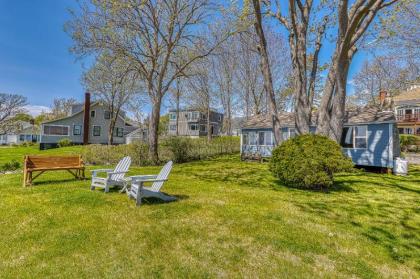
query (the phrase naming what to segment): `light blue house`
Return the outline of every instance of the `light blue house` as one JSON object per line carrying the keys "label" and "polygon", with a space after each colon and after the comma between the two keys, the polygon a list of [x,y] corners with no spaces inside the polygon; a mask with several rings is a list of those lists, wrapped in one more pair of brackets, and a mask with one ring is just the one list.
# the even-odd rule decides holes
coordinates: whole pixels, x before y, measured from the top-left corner
{"label": "light blue house", "polygon": [[[356,165],[363,166],[369,166],[387,168],[393,168],[393,162],[395,158],[400,156],[400,148],[395,116],[393,112],[389,111],[381,111],[375,108],[370,107],[346,112],[346,117],[341,142],[343,153],[351,158]],[[249,118],[242,126],[241,131],[241,154],[242,158],[251,157],[270,157],[274,146],[274,136],[273,138],[271,119],[265,115],[260,115]],[[295,136],[294,113],[283,112],[278,115],[282,126],[282,137],[284,141]],[[311,131],[315,133],[316,121],[316,115],[311,127]]]}

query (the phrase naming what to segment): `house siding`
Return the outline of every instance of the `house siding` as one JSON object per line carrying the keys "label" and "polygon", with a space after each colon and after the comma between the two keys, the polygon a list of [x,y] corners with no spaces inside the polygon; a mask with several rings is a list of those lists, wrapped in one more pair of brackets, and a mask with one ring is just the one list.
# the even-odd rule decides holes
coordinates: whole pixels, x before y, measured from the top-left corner
{"label": "house siding", "polygon": [[[79,112],[77,114],[61,119],[42,124],[41,139],[41,143],[58,143],[61,139],[65,138],[69,139],[72,143],[79,144],[83,143],[83,127],[80,135],[74,135],[74,125],[83,125],[83,113]],[[108,141],[108,131],[110,124],[110,120],[104,118],[104,112],[107,110],[102,106],[96,105],[91,107],[91,111],[95,111],[95,117],[90,117],[89,126],[89,144],[106,144]],[[43,135],[44,125],[56,125],[69,126],[69,136],[61,136]],[[124,128],[124,136],[127,131],[124,120],[119,116],[116,123],[115,128]],[[114,144],[121,144],[125,143],[125,137],[117,137],[114,133]],[[101,131],[100,136],[93,136],[93,126],[101,126]]]}
{"label": "house siding", "polygon": [[[196,124],[200,126],[203,125],[207,128],[207,120],[202,118],[203,113],[196,111],[179,111],[178,131],[178,135],[183,136],[199,137],[200,136],[207,136],[207,131],[196,130],[190,130],[189,127],[190,124]],[[210,125],[213,126],[213,135],[220,135],[223,121],[223,114],[211,111],[210,114]],[[168,129],[168,135],[175,136],[176,134],[176,130],[170,130],[171,125],[176,125],[178,121],[170,119]],[[195,112],[199,113],[199,117],[196,119],[188,119],[187,114],[190,112]],[[170,114],[176,114],[176,111],[171,111]]]}
{"label": "house siding", "polygon": [[[370,166],[392,168],[393,166],[393,159],[400,155],[399,152],[398,137],[395,123],[382,123],[376,124],[366,124],[367,128],[367,149],[347,148],[343,148],[343,153],[352,159],[352,160],[356,165],[365,166]],[[242,129],[241,138],[241,153],[246,155],[259,154],[263,157],[270,157],[274,146],[248,145],[242,145],[242,136],[244,133],[265,131],[273,131],[269,128],[264,129]],[[283,139],[287,139],[286,137],[292,127],[282,127],[282,133]],[[363,125],[364,124],[359,124],[355,125],[344,125],[347,127],[351,127]]]}

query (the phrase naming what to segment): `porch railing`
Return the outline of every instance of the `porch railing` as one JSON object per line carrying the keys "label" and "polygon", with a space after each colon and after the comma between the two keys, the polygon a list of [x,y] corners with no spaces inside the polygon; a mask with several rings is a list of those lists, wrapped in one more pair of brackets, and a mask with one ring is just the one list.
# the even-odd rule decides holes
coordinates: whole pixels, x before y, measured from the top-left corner
{"label": "porch railing", "polygon": [[416,113],[414,114],[398,115],[397,116],[397,121],[402,122],[419,122],[420,120],[420,114]]}

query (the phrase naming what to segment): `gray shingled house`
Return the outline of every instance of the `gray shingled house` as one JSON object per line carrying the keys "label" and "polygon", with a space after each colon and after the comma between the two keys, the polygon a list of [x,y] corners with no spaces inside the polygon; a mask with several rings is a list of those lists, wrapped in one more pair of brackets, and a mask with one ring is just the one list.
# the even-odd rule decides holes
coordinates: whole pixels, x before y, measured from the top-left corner
{"label": "gray shingled house", "polygon": [[[356,165],[389,168],[393,168],[393,160],[400,155],[400,150],[398,133],[395,115],[392,111],[384,111],[371,107],[362,109],[347,111],[343,131],[342,138],[340,143],[344,154],[351,158]],[[271,119],[265,115],[260,115],[249,118],[242,126],[241,131],[241,155],[245,157],[249,156],[270,157],[274,146],[274,142]],[[282,126],[282,137],[284,141],[296,135],[295,127],[294,113],[283,112],[278,115]],[[316,123],[316,115],[314,115],[312,124],[310,128],[312,133],[315,131]]]}
{"label": "gray shingled house", "polygon": [[[191,108],[189,109],[183,109],[179,111],[178,128],[178,135],[181,136],[198,137],[203,136],[207,136],[207,113],[203,113],[198,109]],[[214,136],[218,136],[221,132],[223,120],[223,114],[212,110],[210,112],[210,133]],[[176,110],[170,110],[169,114],[168,135],[173,136],[177,135],[177,115]]]}
{"label": "gray shingled house", "polygon": [[[63,118],[45,122],[41,124],[40,149],[56,147],[59,141],[64,138],[68,139],[74,144],[107,144],[108,140],[108,131],[110,123],[111,114],[107,107],[100,102],[96,102],[90,103],[90,94],[86,92],[85,100],[85,104],[81,104],[73,105],[69,116]],[[137,128],[125,120],[125,114],[120,112],[114,130],[114,136],[113,140],[114,144],[125,144],[125,136]]]}

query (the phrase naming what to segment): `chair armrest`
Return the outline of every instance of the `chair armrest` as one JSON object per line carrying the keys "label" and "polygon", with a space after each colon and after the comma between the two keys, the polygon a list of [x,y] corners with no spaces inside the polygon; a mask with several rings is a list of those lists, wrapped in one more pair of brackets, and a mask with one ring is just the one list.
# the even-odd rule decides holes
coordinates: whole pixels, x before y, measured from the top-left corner
{"label": "chair armrest", "polygon": [[128,177],[132,180],[145,179],[156,179],[157,177],[157,175],[138,175],[134,176],[132,176]]}
{"label": "chair armrest", "polygon": [[100,172],[111,172],[114,170],[112,169],[97,169],[95,170],[91,170],[91,172],[97,172],[95,173]]}
{"label": "chair armrest", "polygon": [[169,179],[163,179],[149,178],[145,177],[147,178],[142,178],[132,179],[132,183],[141,182],[164,182],[168,180]]}
{"label": "chair armrest", "polygon": [[96,177],[98,173],[103,173],[101,172],[108,173],[113,171],[113,169],[97,169],[95,170],[90,171],[92,172],[92,177]]}

